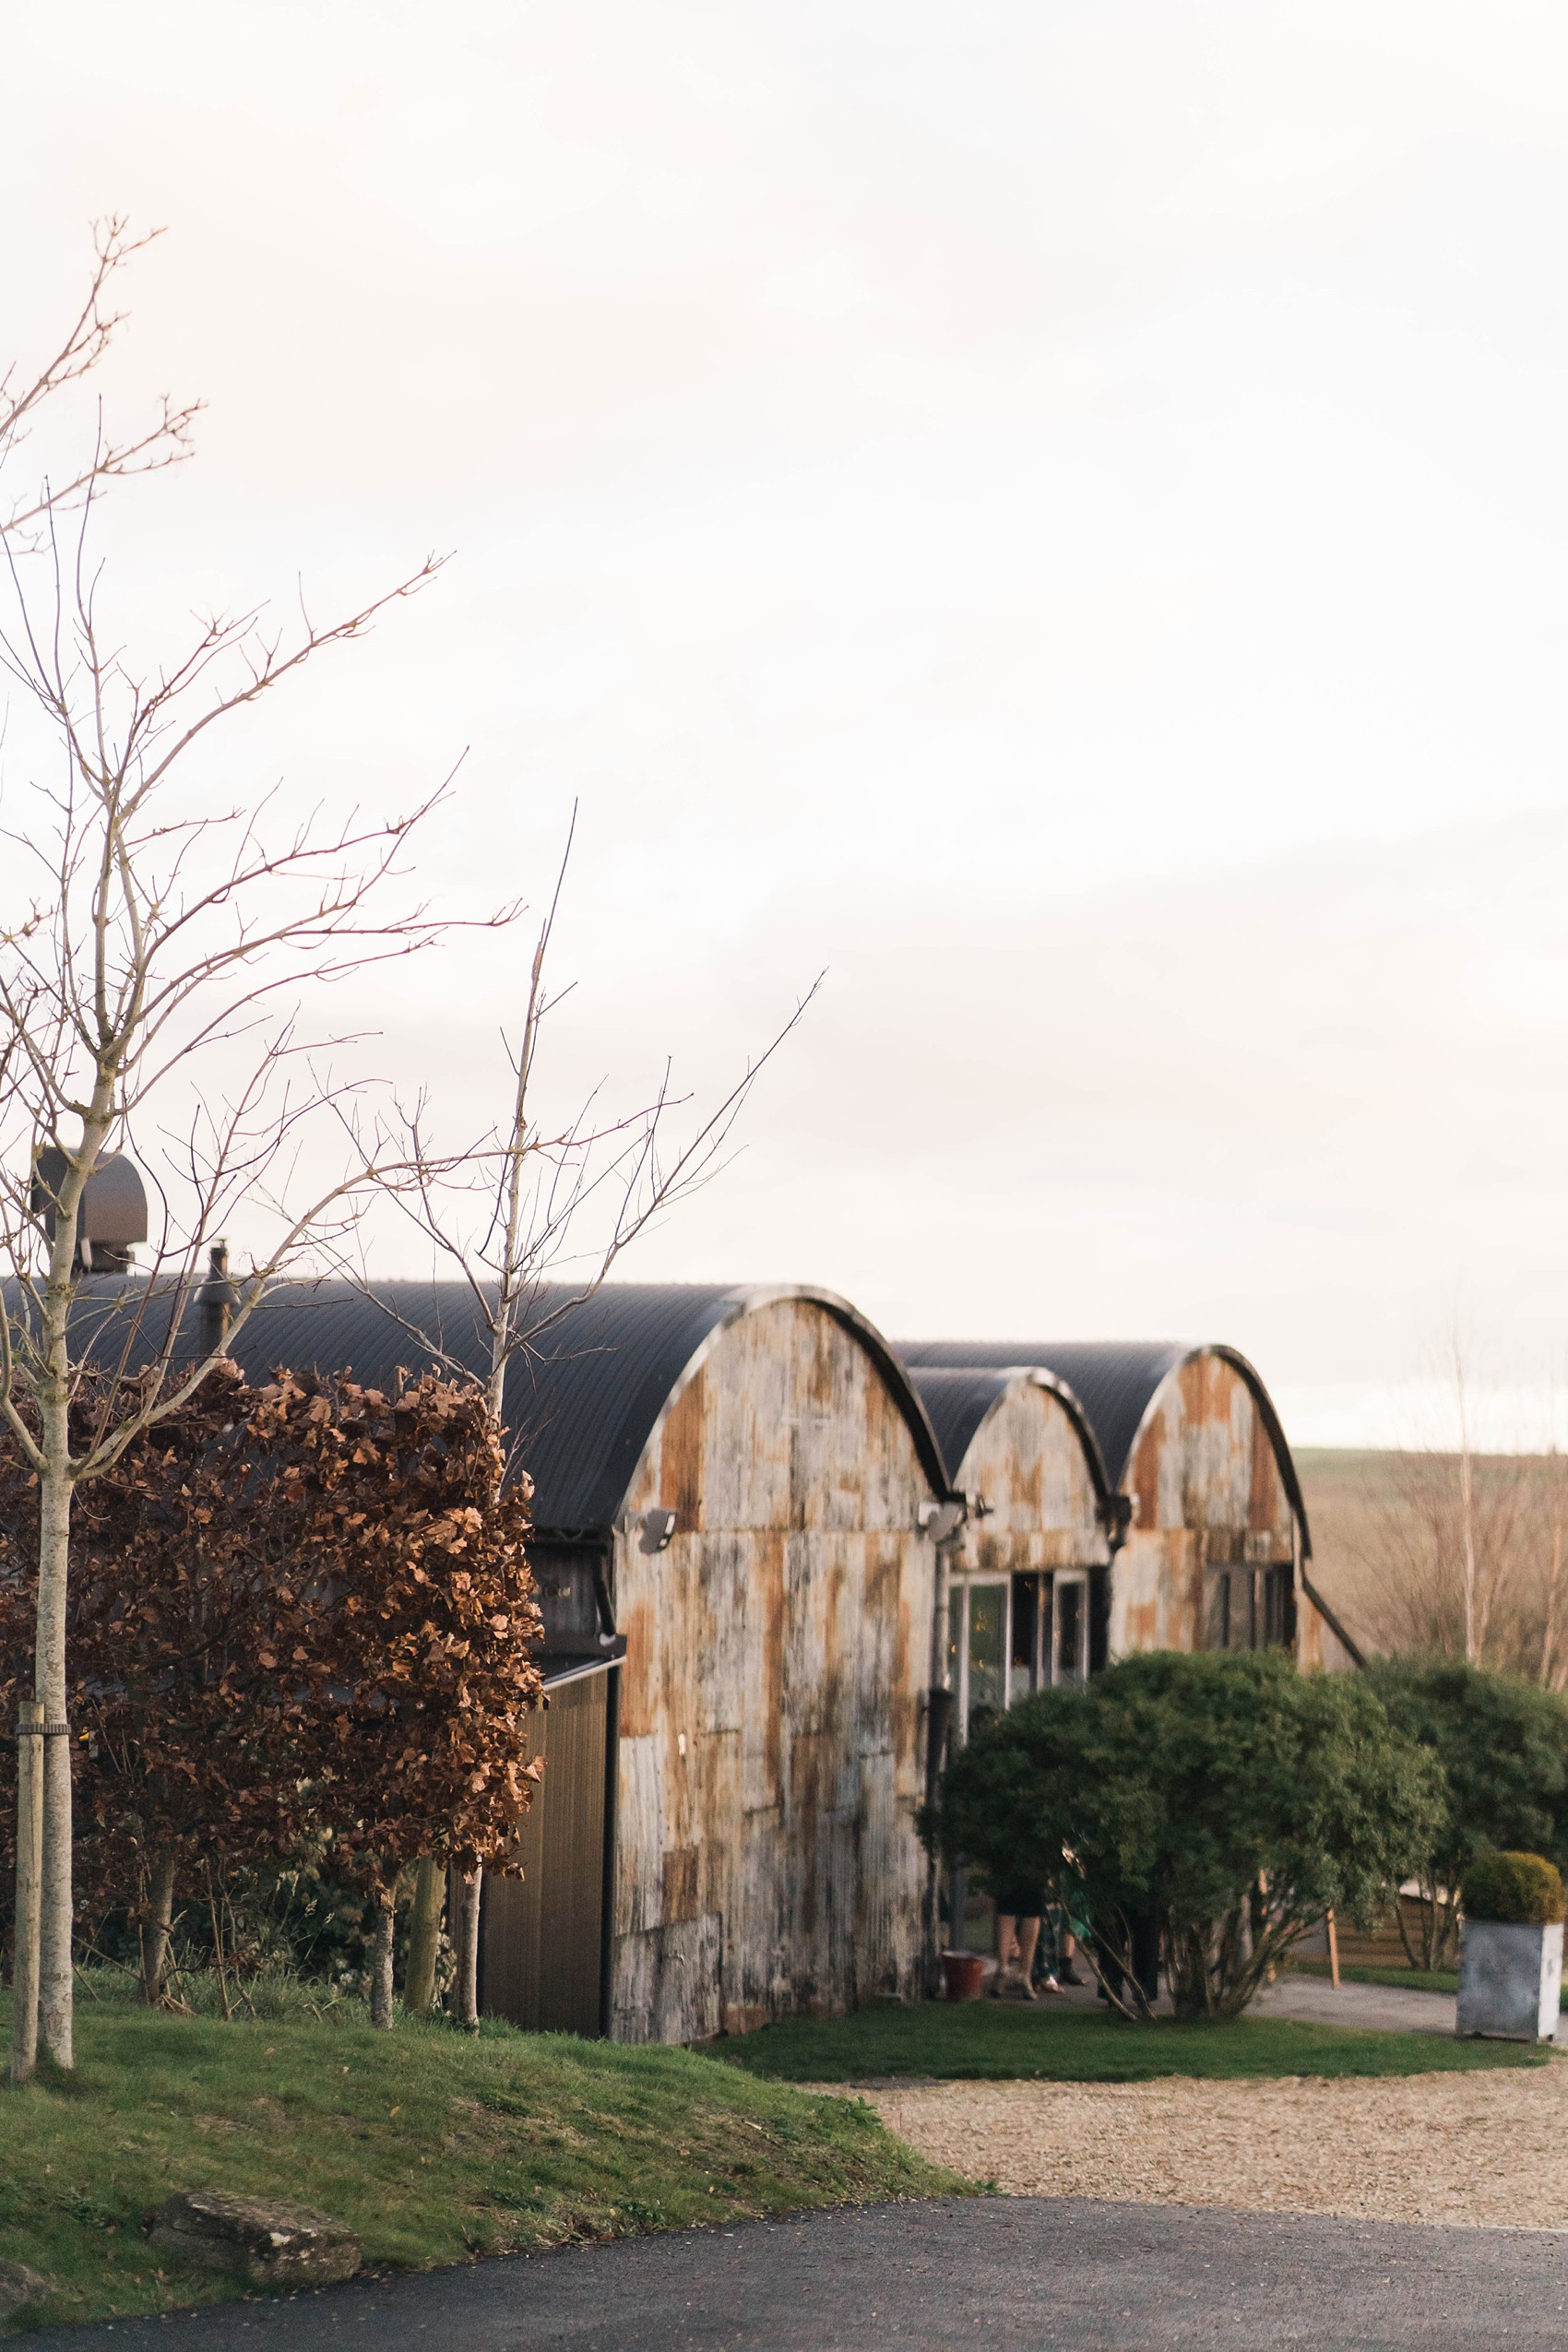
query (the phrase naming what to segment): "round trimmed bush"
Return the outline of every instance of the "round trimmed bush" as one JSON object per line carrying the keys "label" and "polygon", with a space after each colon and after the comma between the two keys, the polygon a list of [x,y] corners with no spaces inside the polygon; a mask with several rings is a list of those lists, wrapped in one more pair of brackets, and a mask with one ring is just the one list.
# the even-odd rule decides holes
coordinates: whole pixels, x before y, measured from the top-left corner
{"label": "round trimmed bush", "polygon": [[1532,1925],[1556,1924],[1564,1918],[1564,1889],[1561,1873],[1551,1862],[1535,1854],[1516,1852],[1491,1852],[1478,1858],[1465,1876],[1462,1886],[1462,1907],[1467,1918]]}

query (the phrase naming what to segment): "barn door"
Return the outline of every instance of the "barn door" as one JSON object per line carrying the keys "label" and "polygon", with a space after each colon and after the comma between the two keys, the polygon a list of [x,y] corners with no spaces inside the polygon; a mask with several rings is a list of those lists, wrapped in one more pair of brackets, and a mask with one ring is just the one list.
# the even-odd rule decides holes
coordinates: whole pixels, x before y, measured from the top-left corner
{"label": "barn door", "polygon": [[608,1673],[597,1671],[549,1690],[550,1705],[536,1726],[546,1766],[516,1850],[522,1876],[486,1875],[481,1919],[481,2007],[527,2029],[597,2037],[601,2031],[602,1931],[605,1857]]}

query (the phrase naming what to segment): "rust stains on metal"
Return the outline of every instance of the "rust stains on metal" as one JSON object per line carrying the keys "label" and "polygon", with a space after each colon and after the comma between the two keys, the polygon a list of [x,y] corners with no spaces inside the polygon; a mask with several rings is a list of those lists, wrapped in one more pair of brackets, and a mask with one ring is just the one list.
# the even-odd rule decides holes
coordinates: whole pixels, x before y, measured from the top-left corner
{"label": "rust stains on metal", "polygon": [[1144,1531],[1157,1529],[1161,1524],[1161,1473],[1163,1455],[1158,1431],[1151,1428],[1145,1431],[1134,1451],[1128,1484],[1128,1488],[1133,1505],[1132,1526]]}
{"label": "rust stains on metal", "polygon": [[1095,1479],[1079,1430],[1058,1394],[1026,1372],[1010,1380],[976,1430],[960,1465],[954,1466],[955,1483],[965,1492],[983,1499],[986,1508],[971,1514],[952,1550],[953,1573],[1024,1573],[1102,1563],[1108,1556]]}
{"label": "rust stains on metal", "polygon": [[702,1443],[706,1397],[706,1372],[699,1368],[666,1412],[663,1423],[658,1503],[676,1512],[678,1524],[690,1529],[699,1526],[702,1507]]}
{"label": "rust stains on metal", "polygon": [[627,1495],[625,1527],[656,1503],[678,1512],[676,1532],[664,1552],[644,1553],[635,1533],[616,1534],[614,1569],[618,1620],[624,1632],[612,2013],[618,2039],[692,2040],[794,2013],[829,2013],[916,1986],[924,1861],[913,1823],[921,1791],[921,1702],[934,1595],[934,1549],[919,1531],[920,1505],[932,1495],[907,1416],[866,1347],[816,1301],[788,1297],[762,1305],[728,1324],[656,1425]]}
{"label": "rust stains on metal", "polygon": [[1289,1629],[1287,1621],[1271,1633],[1261,1580],[1272,1574],[1294,1594],[1297,1655],[1302,1665],[1326,1663],[1319,1619],[1299,1583],[1301,1537],[1274,1432],[1250,1380],[1229,1354],[1197,1348],[1165,1376],[1151,1399],[1133,1447],[1127,1482],[1134,1506],[1128,1536],[1114,1562],[1110,1641],[1111,1657],[1146,1649],[1252,1645]]}

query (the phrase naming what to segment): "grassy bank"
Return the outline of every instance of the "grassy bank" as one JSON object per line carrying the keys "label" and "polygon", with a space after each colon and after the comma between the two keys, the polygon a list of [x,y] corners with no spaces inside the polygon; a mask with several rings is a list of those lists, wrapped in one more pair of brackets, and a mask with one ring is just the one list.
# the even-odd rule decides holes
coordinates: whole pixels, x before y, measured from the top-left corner
{"label": "grassy bank", "polygon": [[1183,2025],[1166,2020],[1134,2025],[1099,2011],[994,2002],[881,2008],[830,2021],[794,2020],[714,2046],[714,2053],[754,2076],[781,2081],[849,2082],[907,2077],[1134,2082],[1174,2075],[1215,2079],[1269,2076],[1402,2075],[1550,2062],[1549,2055],[1523,2045],[1459,2041],[1435,2035],[1356,2030],[1266,2016]]}
{"label": "grassy bank", "polygon": [[[68,2081],[0,2092],[0,2251],[47,2275],[58,2289],[42,2319],[54,2322],[172,2308],[233,2291],[151,2251],[144,2220],[175,2187],[213,2187],[305,2201],[350,2224],[362,2237],[367,2265],[423,2267],[486,2253],[838,2204],[950,2191],[960,2184],[912,2155],[858,2104],[814,2099],[693,2053],[527,2036],[492,2022],[474,2038],[437,2024],[377,2034],[360,2023],[225,2022],[150,2015],[123,1998],[81,2004],[77,2071]],[[8,2004],[0,2001],[0,2034],[8,2034]]]}

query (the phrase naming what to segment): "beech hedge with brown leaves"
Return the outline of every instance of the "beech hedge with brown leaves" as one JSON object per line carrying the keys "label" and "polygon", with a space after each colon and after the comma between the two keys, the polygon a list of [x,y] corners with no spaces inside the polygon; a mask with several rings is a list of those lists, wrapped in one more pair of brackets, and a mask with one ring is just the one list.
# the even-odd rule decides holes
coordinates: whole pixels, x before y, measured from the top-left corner
{"label": "beech hedge with brown leaves", "polygon": [[[75,1504],[69,1643],[81,1907],[143,1908],[159,1868],[254,1863],[325,1845],[332,1871],[383,1897],[415,1858],[505,1872],[540,1766],[526,1760],[529,1717],[540,1702],[540,1623],[527,1557],[529,1482],[505,1483],[502,1437],[482,1395],[426,1373],[389,1395],[340,1379],[282,1372],[255,1390],[229,1364],[207,1379],[187,1406],[130,1446],[112,1471],[82,1485]],[[0,1436],[0,1704],[9,1723],[30,1685],[39,1491],[13,1443]],[[0,1842],[14,1852],[14,1783],[0,1788]],[[83,1438],[105,1400],[88,1384],[74,1408]]]}

